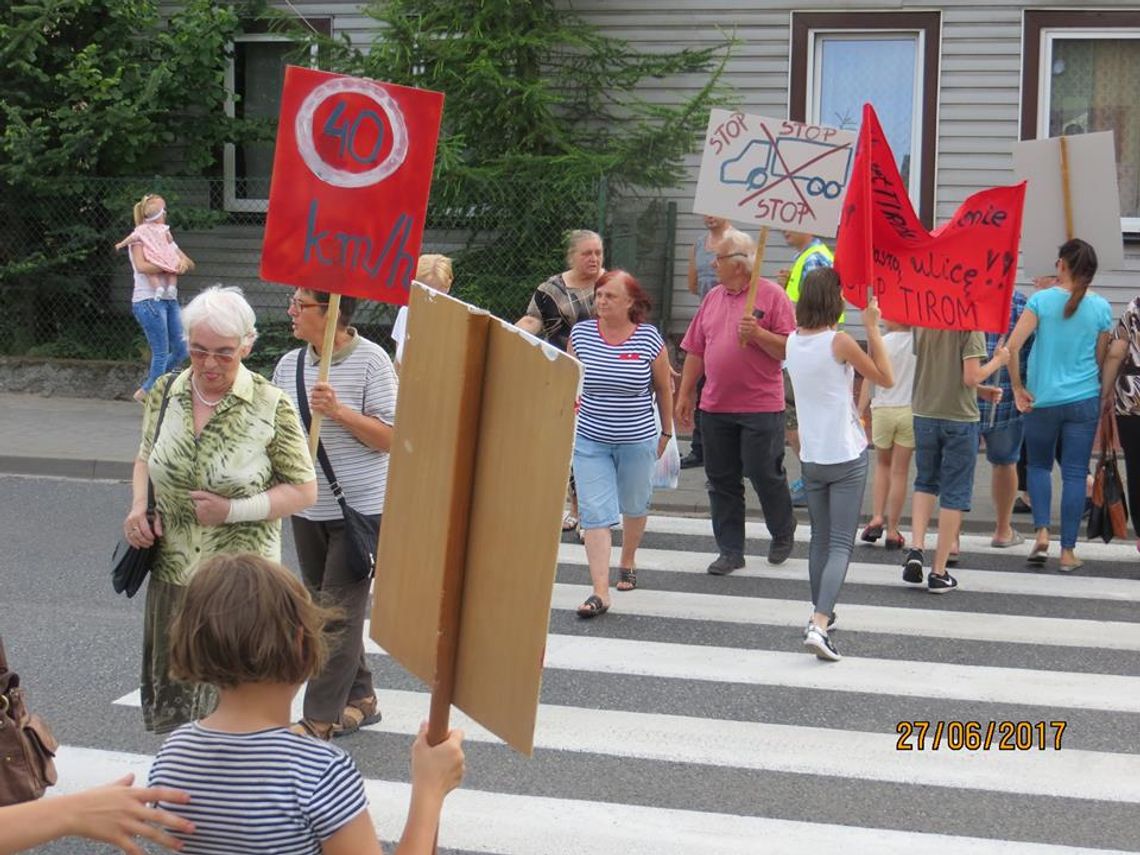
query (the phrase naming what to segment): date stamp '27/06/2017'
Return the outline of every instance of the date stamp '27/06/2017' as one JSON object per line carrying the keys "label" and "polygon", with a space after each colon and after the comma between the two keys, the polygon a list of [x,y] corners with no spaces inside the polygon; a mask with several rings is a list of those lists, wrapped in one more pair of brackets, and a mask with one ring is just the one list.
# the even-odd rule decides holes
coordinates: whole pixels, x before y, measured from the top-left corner
{"label": "date stamp '27/06/2017'", "polygon": [[896,751],[918,751],[947,749],[953,751],[999,750],[1003,751],[1060,750],[1067,720],[1042,721],[1013,721],[1009,720],[984,722],[955,720],[945,721],[903,720],[896,724]]}

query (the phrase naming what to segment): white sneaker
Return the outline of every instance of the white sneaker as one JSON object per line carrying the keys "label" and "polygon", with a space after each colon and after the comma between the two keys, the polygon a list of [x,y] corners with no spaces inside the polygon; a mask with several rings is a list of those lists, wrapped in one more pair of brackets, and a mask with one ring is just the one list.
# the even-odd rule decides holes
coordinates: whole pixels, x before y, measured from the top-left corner
{"label": "white sneaker", "polygon": [[829,661],[841,661],[841,656],[825,631],[813,625],[808,630],[804,639],[804,645],[809,651],[814,652],[818,659]]}

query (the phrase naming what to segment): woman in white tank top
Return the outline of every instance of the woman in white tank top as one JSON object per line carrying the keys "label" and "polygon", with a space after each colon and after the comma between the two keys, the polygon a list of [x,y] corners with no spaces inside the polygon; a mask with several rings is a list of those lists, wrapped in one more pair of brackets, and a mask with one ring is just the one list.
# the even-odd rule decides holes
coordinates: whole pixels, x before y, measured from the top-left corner
{"label": "woman in white tank top", "polygon": [[845,306],[838,275],[833,268],[819,268],[805,275],[796,307],[797,330],[787,338],[786,364],[794,389],[799,423],[802,469],[811,524],[809,571],[813,609],[804,640],[805,647],[822,659],[836,662],[841,658],[827,631],[834,623],[834,608],[847,571],[859,518],[868,467],[867,440],[855,407],[853,388],[854,370],[878,386],[890,388],[894,382],[890,360],[878,327],[880,316],[876,299],[872,295],[863,314],[869,347],[869,356],[849,334],[835,330]]}

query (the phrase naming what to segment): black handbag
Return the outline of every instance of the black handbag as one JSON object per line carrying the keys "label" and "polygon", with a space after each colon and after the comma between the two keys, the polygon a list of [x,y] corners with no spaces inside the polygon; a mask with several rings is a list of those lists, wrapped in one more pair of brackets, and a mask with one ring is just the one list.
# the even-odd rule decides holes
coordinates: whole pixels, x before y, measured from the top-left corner
{"label": "black handbag", "polygon": [[[344,524],[344,560],[350,575],[359,582],[374,576],[381,515],[366,515],[354,509],[347,503],[323,444],[318,440],[317,449],[317,458],[335,499],[341,508]],[[301,348],[297,355],[296,385],[299,412],[306,431],[310,430],[311,418],[304,378],[304,367],[305,349]]]}
{"label": "black handbag", "polygon": [[[132,598],[138,591],[150,570],[158,550],[158,542],[157,537],[150,547],[134,547],[125,537],[121,537],[113,551],[111,563],[112,586],[116,594],[125,593],[128,598]],[[155,428],[152,438],[152,445],[157,440],[168,404],[170,390],[174,377],[166,385]],[[152,529],[156,516],[156,505],[153,484],[148,477],[147,520]]]}

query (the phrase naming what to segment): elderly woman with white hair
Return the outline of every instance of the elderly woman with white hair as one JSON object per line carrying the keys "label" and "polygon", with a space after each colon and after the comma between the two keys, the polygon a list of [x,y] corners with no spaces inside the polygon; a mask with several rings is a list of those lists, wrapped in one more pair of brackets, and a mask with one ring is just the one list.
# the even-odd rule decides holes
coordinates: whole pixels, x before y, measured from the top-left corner
{"label": "elderly woman with white hair", "polygon": [[[216,702],[215,687],[174,681],[169,677],[167,629],[199,562],[218,553],[253,552],[280,561],[281,519],[313,504],[318,496],[315,473],[296,410],[287,394],[242,364],[257,336],[254,312],[238,288],[217,286],[202,291],[183,311],[191,367],[179,373],[160,377],[146,403],[140,449],[134,465],[131,508],[124,522],[124,532],[131,545],[142,547],[158,542],[158,551],[149,579],[146,598],[141,698],[146,730],[162,734],[210,713]],[[148,482],[153,484],[156,512],[152,522],[147,516]],[[156,437],[154,432],[165,399],[166,408]]]}

